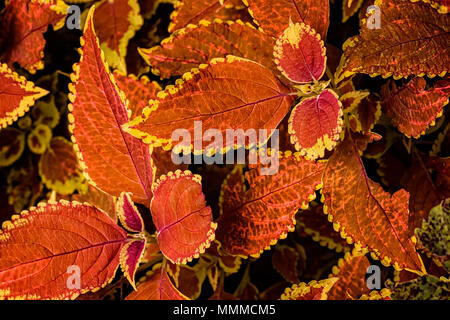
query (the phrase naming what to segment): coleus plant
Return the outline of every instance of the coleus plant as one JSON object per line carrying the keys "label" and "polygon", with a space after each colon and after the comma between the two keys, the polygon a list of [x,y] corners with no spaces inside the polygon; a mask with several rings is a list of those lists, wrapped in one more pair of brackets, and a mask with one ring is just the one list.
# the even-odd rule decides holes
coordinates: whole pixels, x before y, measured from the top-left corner
{"label": "coleus plant", "polygon": [[[38,172],[47,189],[53,191],[40,203],[3,222],[0,238],[0,299],[49,299],[103,298],[128,281],[132,289],[126,299],[194,299],[200,297],[215,299],[390,299],[397,286],[371,291],[365,279],[369,267],[378,259],[386,272],[396,270],[395,281],[414,280],[414,287],[428,281],[421,277],[430,272],[447,284],[446,256],[429,254],[414,235],[432,208],[449,196],[446,152],[448,125],[443,121],[436,126],[440,133],[428,155],[413,141],[432,130],[448,101],[450,86],[448,78],[450,38],[447,1],[375,0],[342,2],[344,22],[359,11],[360,34],[344,41],[343,52],[327,42],[330,22],[329,0],[185,0],[175,2],[169,29],[171,35],[152,48],[139,48],[138,52],[161,82],[128,74],[127,44],[162,1],[123,0],[87,2],[83,16],[84,25],[79,60],[74,66],[68,86],[67,127],[71,142],[60,136],[52,138],[57,122],[52,101],[41,107],[35,101],[50,93],[13,71],[16,66],[33,73],[43,68],[44,33],[51,24],[55,30],[62,28],[68,6],[59,0],[7,1],[0,15],[0,45],[0,126],[5,139],[0,142],[0,165],[9,167],[23,157],[26,135],[31,152],[39,155]],[[203,166],[204,170],[173,163],[170,151],[215,154],[223,154],[242,148],[253,150],[266,148],[270,135],[256,145],[241,139],[206,145],[202,135],[213,128],[224,136],[227,130],[264,130],[271,132],[281,130],[281,150],[270,150],[278,159],[278,171],[272,175],[262,173],[268,164],[237,164],[231,167]],[[317,278],[304,276],[311,261],[305,261],[305,236],[343,255],[327,275]],[[251,268],[274,245],[273,266],[284,280],[262,292],[252,283]],[[178,148],[171,134],[181,127],[195,138]],[[369,29],[370,4],[379,7],[381,29]],[[225,291],[228,274],[239,273],[242,277],[233,295]],[[368,82],[361,74],[380,76],[381,85],[363,85]],[[369,166],[363,158],[377,160],[378,172]],[[30,108],[42,110],[32,117],[23,117]],[[209,296],[203,291],[206,278],[212,290]],[[115,276],[120,264],[123,277]],[[146,274],[136,284],[135,275]],[[20,117],[18,128],[10,126]],[[201,135],[195,135],[201,120]]]}

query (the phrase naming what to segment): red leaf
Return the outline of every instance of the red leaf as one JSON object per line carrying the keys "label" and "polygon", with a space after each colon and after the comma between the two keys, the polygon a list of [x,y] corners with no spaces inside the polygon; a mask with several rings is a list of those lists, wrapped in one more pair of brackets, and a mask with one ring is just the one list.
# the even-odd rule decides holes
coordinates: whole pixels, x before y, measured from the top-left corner
{"label": "red leaf", "polygon": [[298,275],[298,268],[297,266],[299,258],[299,253],[295,249],[285,245],[280,245],[275,248],[275,250],[272,255],[272,264],[275,269],[282,275],[285,280],[290,282],[295,283],[299,282]]}
{"label": "red leaf", "polygon": [[358,151],[350,134],[348,132],[345,139],[337,148],[329,160],[324,173],[322,194],[324,199],[324,210],[329,216],[329,220],[334,223],[335,230],[340,231],[342,236],[351,242],[355,242],[357,247],[368,247],[375,257],[381,259],[382,263],[388,265],[393,264],[396,269],[408,269],[418,273],[424,272],[423,264],[415,249],[415,245],[408,231],[408,212],[409,194],[404,190],[400,190],[391,195],[383,190],[381,186],[368,178]]}
{"label": "red leaf", "polygon": [[323,42],[320,37],[310,26],[303,23],[292,24],[281,34],[276,43],[274,50],[275,61],[283,75],[291,81],[297,83],[306,83],[319,80],[325,72],[326,66],[326,50]]}
{"label": "red leaf", "polygon": [[312,281],[307,284],[302,282],[298,284],[293,285],[291,288],[287,288],[281,297],[281,300],[327,300],[327,295],[330,290],[338,279],[336,278],[332,278],[319,281]]}
{"label": "red leaf", "polygon": [[129,193],[122,192],[116,204],[117,208],[116,212],[123,226],[129,231],[138,233],[144,231],[144,223],[139,211],[134,204]]}
{"label": "red leaf", "polygon": [[190,24],[197,24],[202,20],[212,20],[216,19],[229,20],[236,20],[240,18],[245,18],[248,14],[247,10],[238,10],[244,7],[240,0],[184,0],[175,2],[175,11],[172,13],[171,18],[172,22],[169,26],[169,32],[173,32],[179,29],[187,27]]}
{"label": "red leaf", "polygon": [[[119,254],[127,238],[126,233],[120,228],[103,212],[91,206],[63,201],[59,203],[52,203],[25,211],[19,216],[13,216],[12,221],[3,223],[0,241],[0,298],[45,299],[62,299],[69,298],[73,299],[81,293],[97,289],[107,284],[114,276],[119,263]],[[70,266],[78,266],[80,273],[80,287],[76,289],[76,281],[71,282]],[[74,288],[70,287],[73,283]]]}
{"label": "red leaf", "polygon": [[273,38],[259,31],[249,24],[245,24],[240,21],[235,22],[214,22],[202,21],[199,26],[192,26],[178,31],[170,37],[161,42],[161,46],[157,46],[149,49],[139,49],[140,53],[146,62],[152,66],[152,72],[162,78],[168,78],[174,76],[180,76],[203,63],[209,63],[211,59],[228,55],[233,55],[248,59],[259,63],[267,67],[272,70],[276,70],[273,58],[272,48],[275,42]]}
{"label": "red leaf", "polygon": [[[221,58],[213,59],[211,66],[185,74],[183,78],[186,82],[178,81],[176,86],[168,86],[165,91],[158,94],[158,100],[151,101],[149,107],[144,109],[143,116],[136,119],[125,126],[125,130],[148,143],[169,148],[173,147],[171,138],[173,132],[181,128],[189,130],[193,141],[182,141],[176,147],[185,150],[190,148],[196,151],[205,150],[206,146],[199,134],[200,128],[194,128],[195,121],[202,121],[202,137],[206,130],[214,128],[222,132],[222,137],[226,137],[226,130],[266,129],[270,132],[277,127],[288,111],[293,98],[290,94],[291,89],[284,86],[270,70],[257,63],[245,59],[229,56],[225,59]],[[208,146],[208,150],[217,150],[222,151],[229,148],[238,148],[242,142],[237,142],[233,139],[226,139],[223,144],[218,140]],[[264,144],[265,140],[259,143]],[[250,147],[246,141],[246,146]]]}
{"label": "red leaf", "polygon": [[207,207],[201,186],[201,177],[188,171],[182,172],[178,170],[174,173],[170,172],[167,176],[161,176],[154,186],[153,189],[154,196],[150,207],[154,223],[157,229],[157,237],[159,246],[162,252],[168,259],[174,263],[185,263],[193,258],[198,258],[199,254],[204,252],[214,238],[214,232],[216,228],[216,224],[212,222],[211,209]]}
{"label": "red leaf", "polygon": [[178,291],[171,282],[164,267],[162,269],[160,265],[157,265],[151,274],[146,276],[142,283],[138,286],[137,290],[126,297],[126,300],[190,300]]}
{"label": "red leaf", "polygon": [[17,62],[30,73],[34,73],[44,67],[42,60],[44,53],[45,40],[43,35],[47,30],[48,26],[52,24],[54,31],[64,26],[68,6],[61,0],[6,0],[5,7],[0,13],[0,41],[2,49],[0,55],[1,60],[11,66]]}
{"label": "red leaf", "polygon": [[151,187],[153,180],[153,169],[151,163],[151,154],[149,148],[140,141],[122,131],[121,125],[129,121],[126,100],[124,96],[118,89],[103,59],[93,27],[93,9],[90,9],[82,39],[81,62],[74,65],[75,74],[71,76],[73,83],[69,85],[71,92],[69,96],[72,102],[69,106],[70,113],[69,118],[70,124],[69,128],[73,134],[72,138],[82,166],[87,176],[98,188],[115,196],[119,196],[123,191],[132,193],[134,201],[148,205],[151,198]]}
{"label": "red leaf", "polygon": [[289,132],[291,136],[291,141],[299,152],[312,160],[324,156],[325,150],[332,150],[338,142],[343,123],[342,118],[343,113],[341,104],[336,93],[329,89],[326,89],[317,96],[303,99],[293,110],[289,119]]}
{"label": "red leaf", "polygon": [[46,152],[40,157],[39,164],[39,174],[44,184],[50,189],[54,190],[58,193],[63,195],[72,194],[77,189],[81,189],[85,181],[83,173],[78,164],[78,160],[73,148],[73,144],[62,137],[56,137],[51,140],[50,145]]}
{"label": "red leaf", "polygon": [[120,262],[121,268],[126,277],[135,290],[136,290],[135,280],[135,276],[136,270],[143,256],[144,250],[146,246],[146,242],[145,238],[143,239],[128,239],[127,243],[124,246],[121,251],[120,258]]}
{"label": "red leaf", "polygon": [[322,39],[326,39],[327,32],[329,24],[329,19],[330,9],[328,0],[273,0],[269,1],[265,0],[243,0],[248,3],[250,12],[260,27],[268,34],[274,37],[278,37],[289,25],[290,20],[295,23],[302,23],[309,25],[321,35]]}
{"label": "red leaf", "polygon": [[77,194],[72,195],[72,200],[77,201],[82,203],[86,202],[94,206],[99,209],[104,211],[117,223],[116,208],[115,201],[114,197],[106,193],[91,185],[88,185],[88,189]]}
{"label": "red leaf", "polygon": [[411,75],[442,75],[449,71],[450,61],[449,33],[450,21],[446,15],[440,14],[428,4],[421,2],[413,2],[398,0],[384,1],[378,0],[374,3],[380,8],[381,20],[381,29],[369,29],[366,24],[366,20],[362,20],[362,28],[359,35],[348,39],[343,46],[344,52],[338,72],[337,80],[339,81],[354,73],[366,73],[373,76],[380,75],[387,77],[392,75],[396,78],[407,77]]}
{"label": "red leaf", "polygon": [[151,99],[155,99],[158,92],[162,89],[158,83],[154,81],[150,81],[145,75],[138,79],[136,76],[132,75],[133,74],[126,76],[116,71],[114,73],[114,77],[117,82],[117,86],[124,92],[128,100],[128,107],[131,112],[130,120],[131,120],[141,115],[143,110],[148,104]]}
{"label": "red leaf", "polygon": [[337,266],[333,266],[331,277],[339,278],[338,280],[331,289],[328,294],[328,300],[348,300],[359,299],[364,294],[369,294],[370,290],[367,286],[365,278],[369,267],[371,264],[365,254],[365,252],[359,252],[355,250],[351,253],[346,251],[344,258],[339,259]]}
{"label": "red leaf", "polygon": [[246,179],[251,188],[245,191],[245,183],[235,184],[230,182],[239,180],[242,174],[242,167],[236,167],[227,179],[227,183],[222,186],[222,193],[220,201],[223,212],[218,221],[219,227],[216,234],[217,239],[221,242],[225,251],[230,254],[246,256],[250,255],[257,256],[264,250],[286,236],[288,231],[293,231],[295,223],[295,214],[299,208],[307,208],[309,202],[315,198],[315,190],[320,187],[324,164],[307,161],[298,156],[290,155],[280,160],[278,173],[271,175],[261,175],[262,166],[251,166],[251,170],[246,173]]}
{"label": "red leaf", "polygon": [[449,95],[444,88],[437,87],[426,89],[426,81],[422,78],[414,78],[403,87],[397,88],[396,84],[392,81],[382,87],[381,91],[382,97],[382,103],[389,116],[391,116],[394,124],[403,133],[407,136],[417,138],[424,133],[429,126],[434,124],[435,119],[442,115],[443,108],[449,101]]}
{"label": "red leaf", "polygon": [[140,14],[140,8],[137,0],[104,0],[96,5],[96,13],[94,17],[94,24],[98,31],[98,37],[101,48],[105,54],[106,60],[111,67],[119,69],[122,73],[126,73],[126,68],[125,57],[127,53],[127,48],[129,40],[134,37],[135,33],[143,24],[143,20]]}
{"label": "red leaf", "polygon": [[48,91],[45,90],[38,87],[35,87],[33,83],[28,81],[14,72],[5,64],[0,64],[0,87],[2,89],[0,93],[0,129],[1,129],[11,124],[20,117],[24,115],[35,102],[38,99],[48,94]]}

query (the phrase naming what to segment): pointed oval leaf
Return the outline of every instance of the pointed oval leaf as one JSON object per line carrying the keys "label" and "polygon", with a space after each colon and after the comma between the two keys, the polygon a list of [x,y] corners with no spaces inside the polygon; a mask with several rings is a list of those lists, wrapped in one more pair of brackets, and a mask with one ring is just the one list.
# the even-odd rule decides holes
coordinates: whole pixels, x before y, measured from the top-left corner
{"label": "pointed oval leaf", "polygon": [[64,26],[68,6],[61,0],[6,0],[5,7],[0,14],[0,41],[2,49],[0,55],[1,60],[11,66],[16,62],[32,74],[44,67],[43,61],[45,41],[43,34],[47,31],[48,26],[52,25],[54,30],[57,30]]}
{"label": "pointed oval leaf", "polygon": [[129,231],[138,233],[144,231],[144,223],[139,211],[133,202],[129,193],[122,192],[116,204],[116,211],[119,218],[123,226]]}
{"label": "pointed oval leaf", "polygon": [[307,284],[303,282],[302,283],[296,284],[289,288],[287,288],[281,297],[281,300],[327,300],[327,295],[330,290],[338,279],[336,278],[327,279],[318,281],[313,280]]}
{"label": "pointed oval leaf", "polygon": [[396,84],[392,81],[382,87],[381,91],[383,108],[387,111],[388,115],[392,117],[393,123],[403,133],[407,136],[417,138],[424,133],[429,126],[433,124],[436,118],[442,115],[444,106],[448,104],[449,100],[449,95],[444,88],[437,87],[426,89],[426,81],[422,78],[414,78],[403,87],[397,88]]}
{"label": "pointed oval leaf", "polygon": [[142,258],[144,253],[144,250],[146,246],[146,242],[145,238],[143,239],[128,239],[127,242],[122,249],[120,255],[120,263],[122,271],[132,286],[136,291],[135,279],[136,269],[137,269]]}
{"label": "pointed oval leaf", "polygon": [[162,78],[168,78],[174,76],[180,76],[203,63],[209,63],[213,58],[224,57],[227,55],[233,55],[248,59],[259,63],[267,67],[272,70],[276,70],[271,50],[274,45],[274,39],[251,26],[240,21],[234,22],[229,21],[225,22],[217,21],[211,22],[205,21],[201,21],[199,25],[179,30],[175,34],[168,38],[163,40],[160,45],[149,49],[140,49],[140,54],[149,65],[152,66],[152,72],[158,75]]}
{"label": "pointed oval leaf", "polygon": [[329,24],[329,20],[330,8],[328,0],[273,0],[269,1],[263,0],[244,0],[245,3],[248,3],[249,9],[257,24],[268,34],[274,37],[278,37],[289,25],[290,20],[295,23],[302,23],[309,25],[321,35],[322,39],[326,39],[327,32]]}
{"label": "pointed oval leaf", "polygon": [[203,20],[212,20],[216,19],[229,20],[236,20],[240,18],[245,18],[248,14],[247,10],[242,10],[244,7],[240,0],[184,0],[175,2],[175,9],[171,16],[171,23],[169,26],[169,32],[173,33],[175,31],[179,29],[184,28],[191,24],[196,24]]}
{"label": "pointed oval leaf", "polygon": [[210,246],[210,242],[214,239],[214,233],[216,228],[216,224],[212,222],[211,208],[206,206],[206,202],[202,190],[201,177],[188,171],[182,172],[178,170],[174,173],[170,172],[165,176],[161,176],[153,187],[154,197],[151,202],[150,207],[154,223],[157,229],[157,238],[161,251],[168,259],[174,263],[185,263],[195,257],[196,258]]}
{"label": "pointed oval leaf", "polygon": [[0,234],[0,298],[43,299],[73,299],[81,293],[98,289],[112,280],[119,264],[119,257],[120,251],[127,239],[126,233],[119,227],[103,212],[87,204],[72,203],[62,201],[58,203],[51,203],[25,211],[19,216],[13,216],[12,221],[4,222]]}
{"label": "pointed oval leaf", "polygon": [[336,93],[329,89],[326,89],[317,96],[303,99],[292,111],[289,121],[288,131],[291,136],[291,141],[300,153],[311,159],[319,158],[324,156],[325,150],[332,150],[337,144],[342,127],[343,122],[342,117],[343,113],[341,104]]}
{"label": "pointed oval leaf", "polygon": [[81,40],[82,46],[80,63],[74,65],[75,74],[71,76],[72,82],[69,86],[71,103],[69,107],[70,112],[69,117],[70,124],[69,128],[73,134],[72,138],[82,166],[88,179],[102,190],[114,196],[119,196],[121,192],[132,192],[134,201],[148,205],[151,198],[151,187],[153,180],[153,170],[151,160],[151,153],[148,147],[138,140],[122,131],[121,125],[129,121],[127,105],[124,95],[118,88],[113,77],[109,72],[98,44],[93,25],[93,9],[90,9],[85,26],[84,34]]}
{"label": "pointed oval leaf", "polygon": [[384,191],[380,185],[370,180],[365,170],[357,148],[351,135],[347,133],[344,141],[340,143],[328,162],[324,174],[322,191],[324,202],[324,210],[329,216],[329,220],[334,223],[335,230],[340,231],[342,237],[347,239],[351,243],[355,243],[359,248],[366,247],[373,252],[373,257],[379,258],[383,264],[392,265],[398,269],[408,269],[418,273],[424,272],[423,264],[415,248],[415,244],[408,231],[408,213],[409,193],[402,189],[392,195]]}
{"label": "pointed oval leaf", "polygon": [[0,129],[1,129],[11,124],[26,113],[36,100],[48,94],[48,91],[35,86],[32,82],[27,81],[24,77],[20,76],[9,68],[6,64],[0,64],[0,88],[2,88],[0,95]]}
{"label": "pointed oval leaf", "polygon": [[303,23],[296,23],[290,25],[281,35],[278,39],[274,48],[275,61],[279,69],[283,74],[287,78],[291,81],[297,83],[306,83],[319,80],[325,72],[327,59],[325,46],[320,36],[310,26]]}
{"label": "pointed oval leaf", "polygon": [[125,57],[127,53],[127,49],[129,40],[134,37],[135,33],[143,24],[143,20],[140,14],[140,8],[137,0],[104,0],[96,5],[96,13],[94,17],[94,24],[96,27],[100,45],[105,55],[106,60],[112,68],[116,68],[126,74],[126,66]]}
{"label": "pointed oval leaf", "polygon": [[46,187],[62,195],[72,194],[77,189],[81,189],[81,188],[85,181],[82,171],[78,164],[78,160],[73,148],[73,144],[62,137],[56,137],[51,140],[49,148],[45,152],[40,158],[38,167],[41,178]]}
{"label": "pointed oval leaf", "polygon": [[153,271],[140,281],[141,282],[138,286],[137,290],[126,297],[126,300],[189,300],[189,298],[185,296],[176,289],[170,280],[164,267],[163,269],[160,265],[155,266]]}
{"label": "pointed oval leaf", "polygon": [[[202,137],[209,128],[222,133],[222,137],[226,137],[226,130],[232,130],[265,129],[269,132],[276,128],[288,111],[293,99],[290,93],[291,89],[283,85],[269,69],[255,62],[229,55],[226,59],[221,58],[213,59],[210,66],[185,74],[183,78],[186,82],[181,81],[175,86],[170,86],[158,94],[158,100],[151,101],[149,107],[144,109],[143,116],[137,118],[125,126],[125,130],[133,135],[157,146],[162,145],[167,148],[173,148],[172,134],[180,129],[187,130],[193,139],[185,139],[177,145],[178,149],[201,151],[207,149]],[[212,150],[221,151],[242,146],[250,147],[250,142],[236,141],[233,137],[224,141],[215,141],[207,146]],[[261,146],[267,141],[260,141]]]}
{"label": "pointed oval leaf", "polygon": [[25,146],[25,133],[15,128],[6,128],[0,132],[0,167],[4,167],[8,166],[12,164],[20,158],[24,150]]}
{"label": "pointed oval leaf", "polygon": [[369,29],[364,22],[359,35],[349,39],[343,44],[344,52],[338,72],[338,81],[354,73],[366,73],[373,76],[380,75],[387,77],[392,75],[396,78],[407,77],[411,75],[425,75],[432,76],[447,73],[450,69],[450,31],[450,20],[447,15],[440,14],[428,4],[421,2],[413,2],[398,0],[386,1],[378,0],[374,3],[380,8],[381,20],[381,29]]}
{"label": "pointed oval leaf", "polygon": [[[273,175],[263,175],[261,170],[268,170],[261,165],[252,165],[250,171],[246,173],[246,179],[251,188],[245,191],[242,182],[239,198],[231,197],[228,204],[228,197],[223,197],[222,202],[223,212],[218,221],[219,226],[216,235],[217,239],[222,243],[224,251],[233,255],[250,256],[258,256],[265,249],[275,244],[278,240],[287,237],[287,232],[295,230],[295,215],[298,209],[308,207],[308,203],[315,198],[315,190],[321,186],[321,178],[325,164],[308,161],[297,155],[289,155],[279,160],[278,172]],[[226,184],[223,188],[222,194],[231,194],[225,190],[235,186]]]}

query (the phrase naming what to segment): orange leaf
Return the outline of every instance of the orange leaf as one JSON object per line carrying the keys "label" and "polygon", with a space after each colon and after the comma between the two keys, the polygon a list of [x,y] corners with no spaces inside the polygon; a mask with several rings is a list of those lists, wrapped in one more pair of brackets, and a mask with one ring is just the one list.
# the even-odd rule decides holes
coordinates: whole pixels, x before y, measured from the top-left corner
{"label": "orange leaf", "polygon": [[298,284],[293,285],[291,288],[287,288],[281,297],[281,300],[327,300],[327,295],[330,290],[338,279],[336,278],[332,278],[319,281],[312,281],[307,284],[302,282]]}
{"label": "orange leaf", "polygon": [[263,33],[257,30],[252,26],[238,21],[235,23],[230,21],[224,22],[215,22],[201,21],[199,25],[179,30],[172,36],[162,41],[161,46],[157,46],[149,49],[139,49],[140,53],[146,62],[152,66],[152,72],[162,78],[168,78],[174,76],[180,76],[203,63],[209,63],[211,59],[228,55],[233,55],[248,59],[259,63],[267,67],[272,70],[276,70],[272,54],[272,49],[274,45],[274,39]]}
{"label": "orange leaf", "polygon": [[338,280],[331,289],[328,294],[328,300],[348,300],[359,299],[364,294],[369,294],[370,290],[367,286],[365,278],[369,267],[371,264],[365,254],[365,252],[359,252],[355,250],[351,253],[346,251],[344,258],[339,259],[337,266],[333,267],[330,277],[339,278]]}
{"label": "orange leaf", "polygon": [[373,76],[380,75],[387,77],[392,75],[396,78],[407,77],[411,75],[425,75],[431,76],[448,73],[450,64],[450,35],[449,31],[450,21],[446,15],[440,14],[428,4],[421,2],[413,2],[398,0],[385,1],[378,0],[374,3],[380,8],[381,18],[381,29],[368,29],[364,19],[360,35],[347,40],[343,45],[344,53],[338,71],[338,81],[354,73],[366,73]]}
{"label": "orange leaf", "polygon": [[185,296],[176,289],[170,280],[165,269],[166,268],[161,268],[161,265],[156,265],[151,273],[149,273],[138,287],[137,290],[126,297],[126,300],[189,300],[189,298]]}
{"label": "orange leaf", "polygon": [[214,238],[214,232],[216,228],[216,224],[212,222],[211,209],[206,206],[205,198],[202,192],[201,183],[201,177],[188,171],[182,172],[178,170],[174,173],[170,172],[165,176],[161,176],[153,187],[154,196],[150,207],[154,223],[157,229],[157,240],[162,253],[173,263],[185,263],[193,258],[198,258],[199,254],[204,252]]}
{"label": "orange leaf", "polygon": [[222,243],[225,252],[234,255],[249,256],[247,255],[258,256],[263,250],[286,236],[287,232],[295,230],[295,215],[298,209],[308,207],[308,203],[315,198],[315,189],[320,188],[324,164],[308,161],[297,155],[288,154],[285,158],[280,159],[278,172],[273,175],[261,175],[262,166],[251,165],[251,169],[245,176],[250,188],[245,191],[245,183],[235,184],[230,182],[239,180],[242,174],[242,167],[236,167],[232,172],[223,186],[220,201],[221,207],[223,212],[218,221],[219,226],[216,235],[217,239]]}
{"label": "orange leaf", "polygon": [[119,69],[122,73],[126,73],[126,68],[125,57],[127,53],[127,48],[129,40],[134,37],[136,32],[143,24],[143,20],[140,14],[140,8],[137,0],[104,0],[96,5],[96,13],[94,17],[94,24],[98,31],[98,37],[101,48],[105,54],[106,60],[111,67]]}
{"label": "orange leaf", "polygon": [[32,74],[44,67],[42,60],[44,53],[45,40],[43,35],[47,30],[48,26],[52,24],[54,31],[64,26],[68,6],[61,0],[6,0],[5,7],[0,13],[0,45],[2,49],[0,56],[1,60],[11,66],[16,62]]}
{"label": "orange leaf", "polygon": [[70,124],[69,128],[73,134],[72,138],[86,176],[100,189],[114,196],[119,196],[123,191],[132,193],[134,201],[148,205],[151,198],[151,187],[153,180],[153,170],[151,162],[151,153],[148,147],[140,141],[122,131],[121,125],[129,121],[127,105],[124,95],[118,88],[104,61],[93,26],[93,9],[90,9],[85,27],[84,34],[81,40],[82,46],[80,63],[74,65],[75,74],[71,76],[72,82],[69,86],[71,93],[69,97],[72,103],[68,106],[70,111],[69,118]]}
{"label": "orange leaf", "polygon": [[82,203],[86,202],[105,212],[116,222],[117,222],[116,208],[115,201],[114,197],[89,184],[87,190],[81,190],[83,192],[72,195],[72,200],[77,201]]}
{"label": "orange leaf", "polygon": [[114,72],[114,77],[120,90],[124,92],[128,100],[128,107],[131,112],[130,120],[131,120],[141,115],[143,110],[148,104],[151,99],[156,99],[157,92],[158,92],[162,89],[158,83],[154,81],[150,81],[147,76],[143,76],[139,79],[135,76],[131,74],[126,76],[117,71]]}
{"label": "orange leaf", "polygon": [[347,132],[345,140],[337,148],[329,160],[324,173],[322,194],[324,199],[324,210],[329,216],[329,220],[334,223],[335,230],[340,231],[342,237],[351,242],[355,242],[357,247],[368,247],[375,258],[381,259],[382,263],[388,265],[393,264],[396,269],[408,269],[419,273],[424,271],[423,263],[415,249],[415,244],[408,231],[408,212],[409,194],[404,190],[400,190],[392,195],[384,191],[380,185],[370,180],[365,171],[359,152],[351,135]]}
{"label": "orange leaf", "polygon": [[245,17],[247,13],[247,10],[238,10],[244,7],[240,0],[184,0],[175,2],[175,10],[171,16],[171,23],[169,26],[169,32],[173,32],[179,29],[187,27],[190,24],[196,24],[205,19],[211,20],[215,19],[230,20],[237,20],[238,18]]}
{"label": "orange leaf", "polygon": [[442,115],[443,107],[449,103],[449,95],[446,91],[450,86],[443,88],[437,87],[426,89],[426,81],[422,78],[414,78],[401,88],[397,88],[396,84],[392,81],[382,87],[381,91],[382,97],[382,103],[389,116],[391,116],[394,124],[403,133],[407,136],[417,138],[424,133],[429,126],[434,124],[435,119]]}
{"label": "orange leaf", "polygon": [[260,27],[268,34],[274,37],[278,37],[289,25],[290,20],[295,23],[302,23],[309,25],[321,35],[322,39],[326,39],[327,32],[329,24],[329,19],[330,9],[328,0],[273,0],[269,1],[265,0],[243,0],[247,2],[251,13]]}
{"label": "orange leaf", "polygon": [[[62,201],[58,203],[51,203],[25,211],[19,216],[13,216],[12,221],[4,222],[0,236],[0,298],[43,299],[73,299],[81,293],[97,289],[107,284],[114,276],[119,263],[119,254],[127,239],[126,233],[119,227],[103,212],[89,205]],[[78,282],[76,270],[80,272]]]}
{"label": "orange leaf", "polygon": [[[293,98],[290,94],[291,89],[284,86],[269,69],[257,63],[233,56],[229,56],[225,59],[221,58],[213,59],[210,67],[201,66],[200,70],[195,70],[191,73],[187,73],[182,77],[186,82],[178,81],[176,86],[168,86],[165,91],[158,93],[158,100],[150,101],[150,106],[144,109],[143,116],[137,118],[125,126],[126,131],[148,143],[169,148],[173,147],[171,138],[173,132],[181,128],[189,130],[193,141],[182,141],[176,146],[182,149],[192,149],[196,152],[206,149],[198,131],[202,130],[202,137],[206,130],[213,128],[222,132],[222,136],[226,138],[226,130],[239,129],[245,130],[254,128],[265,129],[269,132],[277,127],[288,111]],[[223,145],[218,141],[208,145],[209,149],[222,151],[226,148],[238,148],[242,142],[235,143],[235,139],[226,139]],[[201,121],[202,128],[195,128],[195,121]],[[246,147],[250,147],[246,141]],[[259,143],[264,144],[266,140]]]}
{"label": "orange leaf", "polygon": [[303,99],[292,111],[289,121],[288,129],[291,136],[291,141],[299,152],[312,160],[324,156],[325,150],[332,150],[338,142],[343,123],[342,118],[343,113],[341,104],[336,93],[330,89],[326,89],[317,96]]}
{"label": "orange leaf", "polygon": [[0,88],[2,88],[0,95],[0,129],[1,129],[11,124],[26,113],[36,100],[48,94],[48,91],[45,90],[38,87],[35,87],[33,83],[28,81],[14,72],[5,64],[0,64]]}
{"label": "orange leaf", "polygon": [[51,140],[49,148],[46,151],[40,158],[39,163],[39,173],[44,184],[50,189],[54,190],[58,193],[63,195],[72,194],[76,189],[80,189],[85,181],[83,175],[82,171],[79,167],[77,157],[73,149],[73,144],[62,137],[56,137]]}
{"label": "orange leaf", "polygon": [[327,59],[325,46],[319,35],[310,26],[303,23],[298,23],[294,24],[290,24],[277,40],[274,50],[275,61],[279,69],[283,74],[287,78],[291,81],[297,83],[306,83],[319,80],[325,72]]}

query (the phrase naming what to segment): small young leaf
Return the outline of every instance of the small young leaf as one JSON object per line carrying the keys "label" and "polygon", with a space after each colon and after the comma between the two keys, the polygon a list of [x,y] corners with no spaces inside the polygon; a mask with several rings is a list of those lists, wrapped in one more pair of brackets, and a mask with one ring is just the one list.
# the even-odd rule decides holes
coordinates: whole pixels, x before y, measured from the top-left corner
{"label": "small young leaf", "polygon": [[144,231],[144,223],[139,211],[134,204],[129,193],[122,192],[116,204],[117,209],[116,211],[120,221],[125,228],[129,231],[138,233]]}
{"label": "small young leaf", "polygon": [[297,83],[307,83],[319,80],[325,72],[326,66],[326,50],[323,42],[320,37],[310,26],[303,23],[289,24],[289,26],[281,35],[278,39],[274,48],[275,61],[279,69],[283,74],[287,78],[291,81]]}
{"label": "small young leaf", "polygon": [[291,136],[291,141],[299,152],[308,158],[313,159],[324,157],[325,150],[332,150],[337,144],[342,127],[343,122],[342,117],[343,113],[341,104],[336,93],[330,89],[326,89],[317,96],[303,99],[292,111],[289,121],[288,131]]}
{"label": "small young leaf", "polygon": [[122,249],[120,255],[120,263],[122,271],[133,287],[136,291],[135,279],[134,281],[135,277],[136,270],[143,256],[145,247],[146,247],[146,242],[145,238],[143,239],[128,239],[127,242]]}

